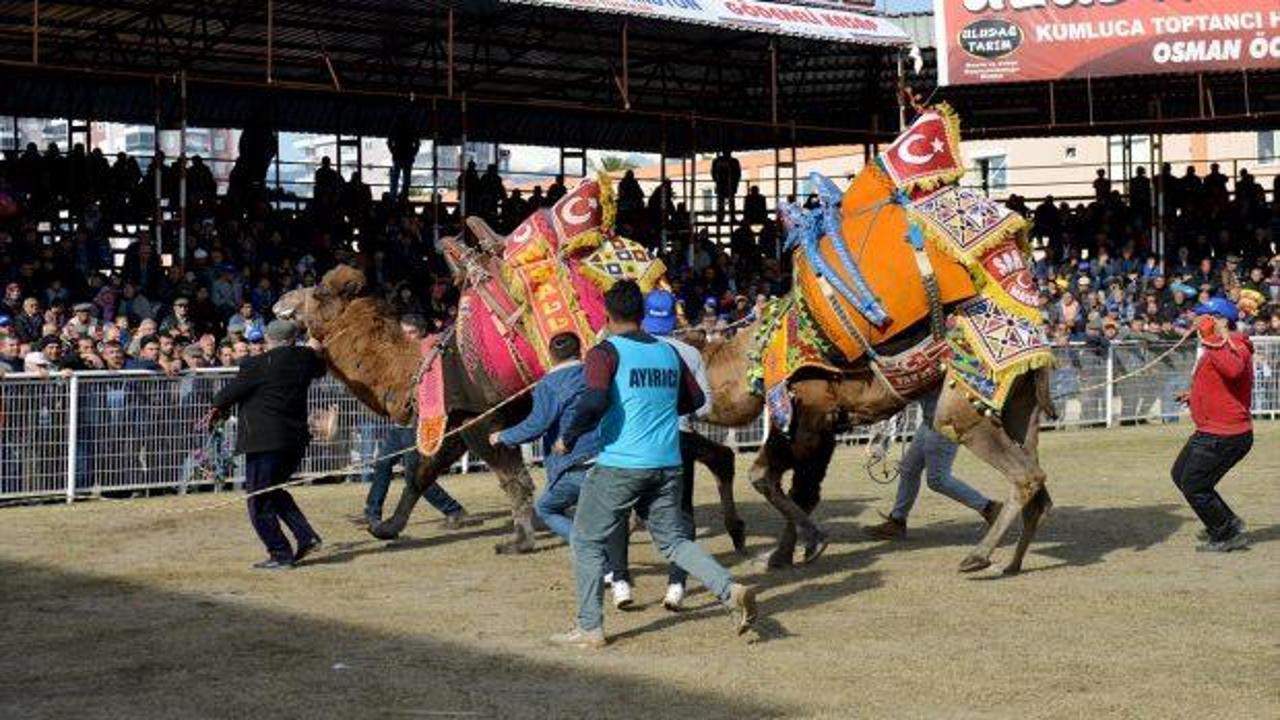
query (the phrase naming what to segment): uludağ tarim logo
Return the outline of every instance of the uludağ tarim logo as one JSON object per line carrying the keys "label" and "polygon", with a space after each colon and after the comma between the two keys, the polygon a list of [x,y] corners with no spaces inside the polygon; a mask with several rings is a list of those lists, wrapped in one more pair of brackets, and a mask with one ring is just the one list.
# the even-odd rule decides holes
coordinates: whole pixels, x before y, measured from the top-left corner
{"label": "uluda\u011f tarim logo", "polygon": [[998,18],[986,18],[967,24],[959,33],[958,44],[963,51],[976,58],[990,60],[1001,58],[1011,54],[1022,44],[1024,37],[1023,29],[1016,23]]}

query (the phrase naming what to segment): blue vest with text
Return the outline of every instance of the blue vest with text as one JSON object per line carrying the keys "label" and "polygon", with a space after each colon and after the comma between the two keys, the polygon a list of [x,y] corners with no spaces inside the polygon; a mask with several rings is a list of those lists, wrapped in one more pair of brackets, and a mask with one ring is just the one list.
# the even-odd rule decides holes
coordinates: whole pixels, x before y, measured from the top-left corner
{"label": "blue vest with text", "polygon": [[617,351],[618,366],[611,385],[609,406],[599,426],[600,439],[603,448],[597,462],[605,466],[632,469],[649,469],[675,467],[681,465],[677,408],[680,378],[680,365],[677,352],[664,342],[645,343],[616,335],[607,339]]}

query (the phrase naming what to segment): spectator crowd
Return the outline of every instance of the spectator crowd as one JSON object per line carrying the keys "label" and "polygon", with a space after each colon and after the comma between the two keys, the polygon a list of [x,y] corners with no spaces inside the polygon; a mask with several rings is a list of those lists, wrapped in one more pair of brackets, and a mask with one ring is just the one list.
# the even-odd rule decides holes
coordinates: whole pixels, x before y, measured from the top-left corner
{"label": "spectator crowd", "polygon": [[[33,145],[0,158],[0,277],[5,287],[0,313],[0,372],[145,369],[173,374],[191,368],[228,367],[264,350],[264,328],[276,299],[293,288],[312,286],[339,261],[356,265],[399,312],[423,316],[430,331],[448,326],[456,312],[457,293],[433,237],[459,232],[461,207],[436,196],[421,204],[408,199],[417,142],[409,129],[392,136],[393,190],[376,201],[357,170],[345,179],[325,157],[317,171],[310,203],[287,202],[265,183],[265,161],[276,152],[271,133],[246,129],[228,190],[220,196],[209,165],[196,155],[185,169],[157,154],[143,172],[135,158],[122,153],[111,162],[99,151],[77,145],[64,155],[53,143],[42,153]],[[1179,177],[1167,165],[1155,179],[1138,170],[1123,195],[1099,169],[1091,202],[1072,205],[1047,196],[1037,206],[1014,194],[1007,204],[1033,221],[1034,268],[1052,337],[1059,344],[1173,339],[1189,325],[1191,308],[1206,297],[1255,289],[1269,301],[1245,330],[1254,334],[1280,334],[1280,178],[1268,193],[1246,170],[1229,179],[1214,164],[1203,178],[1191,166]],[[617,185],[618,229],[662,256],[688,319],[711,329],[746,318],[789,288],[790,262],[778,252],[781,232],[757,186],[729,204],[730,242],[718,245],[704,227],[696,230],[668,180],[646,195],[630,170]],[[544,188],[509,189],[493,164],[482,173],[470,162],[457,181],[466,210],[507,233],[538,208],[550,206],[567,192],[561,176]],[[157,185],[173,220],[166,223],[163,253],[148,228],[120,241],[120,226],[150,227]],[[176,255],[177,223],[186,220],[186,261]],[[183,217],[173,213],[183,174],[189,200]],[[1161,227],[1167,256],[1162,263],[1152,242]],[[725,183],[726,171],[717,176],[717,193]],[[736,167],[724,153],[721,167]]]}

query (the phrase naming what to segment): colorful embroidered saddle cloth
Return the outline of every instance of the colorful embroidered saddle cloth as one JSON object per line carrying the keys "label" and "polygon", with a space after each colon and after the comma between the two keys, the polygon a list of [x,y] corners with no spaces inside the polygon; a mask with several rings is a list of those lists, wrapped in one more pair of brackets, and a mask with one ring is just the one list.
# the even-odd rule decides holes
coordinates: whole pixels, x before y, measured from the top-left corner
{"label": "colorful embroidered saddle cloth", "polygon": [[[955,185],[964,173],[960,152],[958,118],[945,104],[926,111],[839,195],[825,178],[816,178],[822,208],[804,215],[791,211],[789,245],[794,245],[795,289],[791,301],[761,328],[759,374],[766,401],[783,428],[789,415],[785,385],[805,368],[849,370],[869,355],[878,376],[896,393],[908,399],[938,381],[949,366],[975,399],[998,411],[1015,377],[1029,369],[1053,363],[1037,307],[1037,292],[1027,259],[1026,220],[978,192]],[[920,328],[928,319],[929,332],[902,348],[907,330]],[[891,353],[885,351],[886,344],[898,347]]]}
{"label": "colorful embroidered saddle cloth", "polygon": [[[614,208],[612,188],[606,175],[597,180],[587,180],[552,206],[534,213],[506,238],[495,233],[477,218],[468,219],[468,225],[481,239],[482,247],[501,252],[500,256],[478,253],[455,240],[445,240],[445,255],[454,271],[465,274],[466,286],[461,296],[454,342],[470,382],[495,389],[499,398],[509,397],[539,380],[554,363],[548,350],[551,339],[564,332],[576,333],[584,348],[593,345],[606,320],[603,293],[620,279],[635,279],[646,292],[664,281],[665,266],[637,243],[614,234]],[[443,404],[434,419],[423,414],[420,403],[419,448],[425,453],[437,450],[444,431]],[[443,382],[434,365],[426,371],[421,385]]]}

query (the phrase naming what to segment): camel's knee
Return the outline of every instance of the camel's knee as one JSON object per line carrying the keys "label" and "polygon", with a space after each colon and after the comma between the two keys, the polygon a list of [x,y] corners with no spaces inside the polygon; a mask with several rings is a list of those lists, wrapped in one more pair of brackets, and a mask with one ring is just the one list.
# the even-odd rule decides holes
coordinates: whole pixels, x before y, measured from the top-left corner
{"label": "camel's knee", "polygon": [[1047,478],[1046,474],[1040,469],[1028,473],[1019,479],[1015,485],[1015,491],[1021,505],[1025,506],[1038,496],[1044,488]]}
{"label": "camel's knee", "polygon": [[774,475],[767,468],[753,465],[749,472],[749,480],[753,488],[762,495],[769,495],[776,488],[778,484]]}

